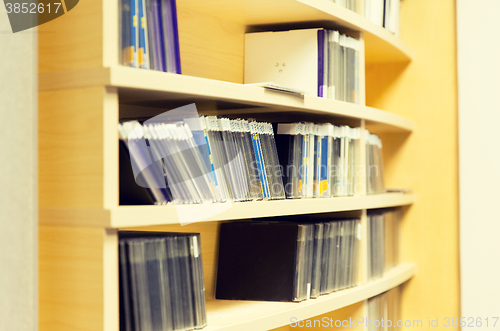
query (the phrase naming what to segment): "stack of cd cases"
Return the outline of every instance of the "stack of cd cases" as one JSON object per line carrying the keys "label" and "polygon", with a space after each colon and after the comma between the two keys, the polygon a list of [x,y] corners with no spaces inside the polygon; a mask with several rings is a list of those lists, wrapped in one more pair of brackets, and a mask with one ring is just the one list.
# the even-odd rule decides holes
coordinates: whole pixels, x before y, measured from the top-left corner
{"label": "stack of cd cases", "polygon": [[388,291],[368,299],[368,307],[366,326],[366,331],[382,331],[393,328],[398,328],[397,323],[400,319],[401,286],[397,286]]}
{"label": "stack of cd cases", "polygon": [[319,294],[326,294],[343,289],[351,287],[357,284],[358,255],[359,243],[361,236],[361,227],[358,219],[329,222],[323,223],[323,245],[321,259],[321,267],[319,288],[317,285],[314,287],[319,289]]}
{"label": "stack of cd cases", "polygon": [[401,212],[398,208],[381,211],[373,211],[368,214],[368,224],[368,273],[369,279],[374,279],[383,277],[385,271],[393,267],[399,263],[399,225],[401,217]]}
{"label": "stack of cd cases", "polygon": [[386,317],[387,295],[388,292],[384,292],[384,293],[368,299],[367,304],[368,302],[367,308],[368,312],[367,321],[367,331],[382,331],[386,329],[380,321],[386,321],[386,325],[388,318]]}
{"label": "stack of cd cases", "polygon": [[360,129],[346,126],[335,126],[331,124],[297,123],[286,124],[280,123],[277,128],[276,142],[278,146],[278,155],[283,168],[283,173],[285,185],[285,191],[287,198],[310,198],[344,196],[349,196],[355,194],[355,171],[358,146],[357,142],[360,137]]}
{"label": "stack of cd cases", "polygon": [[328,98],[346,102],[359,103],[360,99],[360,73],[359,69],[361,40],[343,34],[338,31],[319,28],[279,31],[252,32],[245,35],[245,67],[244,78],[246,84],[259,84],[265,82],[269,82],[315,96]]}
{"label": "stack of cd cases", "polygon": [[[267,199],[283,199],[285,195],[273,129],[270,123],[205,116],[172,123],[157,123],[142,125],[137,121],[130,121],[119,124],[118,128],[120,133],[122,147],[120,153],[120,204],[165,204],[171,201],[182,204],[236,201],[247,201]],[[136,194],[136,184],[145,188],[149,199],[137,198],[141,194]],[[199,130],[191,130],[191,121],[198,121]]]}
{"label": "stack of cd cases", "polygon": [[120,33],[121,63],[126,66],[145,69],[149,69],[180,74],[181,68],[176,2],[175,0],[120,0]]}
{"label": "stack of cd cases", "polygon": [[373,194],[384,193],[385,191],[383,168],[382,149],[382,141],[377,135],[369,133],[366,129],[365,133],[366,141],[366,157],[367,169],[366,173],[367,185],[367,194]]}
{"label": "stack of cd cases", "polygon": [[357,1],[353,0],[331,0],[335,3],[348,9],[352,11],[357,12]]}
{"label": "stack of cd cases", "polygon": [[120,320],[120,330],[124,331],[169,330],[185,330],[200,329],[207,325],[204,281],[199,234],[177,233],[131,232],[119,232]]}
{"label": "stack of cd cases", "polygon": [[216,295],[216,299],[272,301],[301,301],[350,287],[357,284],[358,247],[360,238],[359,220],[345,220],[329,221],[289,219],[285,221],[246,221],[222,223],[220,230],[220,240]]}

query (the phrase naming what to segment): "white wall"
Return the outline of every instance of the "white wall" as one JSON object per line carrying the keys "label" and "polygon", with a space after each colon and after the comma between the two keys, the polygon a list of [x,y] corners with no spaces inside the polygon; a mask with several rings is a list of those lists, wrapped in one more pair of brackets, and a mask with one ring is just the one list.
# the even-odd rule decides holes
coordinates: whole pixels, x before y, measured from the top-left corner
{"label": "white wall", "polygon": [[[460,229],[461,279],[461,315],[465,317],[483,317],[483,328],[485,328],[484,318],[489,317],[490,329],[493,316],[500,317],[500,0],[457,0],[457,21],[459,105]],[[500,327],[499,319],[495,329]]]}
{"label": "white wall", "polygon": [[37,330],[37,212],[36,185],[37,171],[36,162],[37,158],[36,127],[37,94],[36,29],[32,29],[26,32],[12,33],[3,3],[0,10],[0,185],[0,331],[16,331]]}

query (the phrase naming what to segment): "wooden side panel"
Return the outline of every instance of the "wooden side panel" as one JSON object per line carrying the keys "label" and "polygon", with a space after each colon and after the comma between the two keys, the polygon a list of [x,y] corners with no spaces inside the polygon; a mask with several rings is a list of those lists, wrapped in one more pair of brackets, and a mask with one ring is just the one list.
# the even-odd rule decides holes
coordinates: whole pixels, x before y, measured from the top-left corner
{"label": "wooden side panel", "polygon": [[243,78],[244,64],[243,60],[244,54],[244,40],[245,26],[240,24],[235,23],[212,17],[183,7],[183,1],[178,1],[178,19],[182,74],[225,81],[239,83],[243,83]]}
{"label": "wooden side panel", "polygon": [[[39,331],[66,331],[70,330],[89,331],[96,331],[103,330],[104,322],[104,294],[104,284],[103,279],[104,271],[103,248],[105,230],[92,228],[40,226],[39,231]],[[118,268],[116,260],[116,269]]]}
{"label": "wooden side panel", "polygon": [[458,174],[457,99],[455,21],[455,1],[449,0],[441,1],[423,0],[419,1],[404,1],[401,5],[401,39],[415,50],[415,61],[407,65],[387,65],[369,66],[367,72],[367,102],[369,106],[377,107],[409,117],[416,121],[416,131],[410,135],[390,134],[383,136],[386,183],[390,187],[410,187],[416,194],[416,202],[407,212],[402,223],[402,257],[404,261],[416,262],[418,266],[417,276],[405,284],[402,296],[402,319],[419,319],[426,321],[430,318],[459,317],[459,296],[458,195]]}
{"label": "wooden side panel", "polygon": [[96,67],[101,67],[103,62],[103,0],[81,0],[73,9],[62,16],[52,21],[46,23],[38,27],[39,63],[39,72],[43,73],[47,72],[84,69]]}
{"label": "wooden side panel", "polygon": [[320,330],[331,329],[340,330],[359,331],[363,331],[364,329],[363,309],[364,301],[357,303],[335,311],[309,319],[303,321],[299,323],[292,323],[297,321],[295,319],[290,321],[291,324],[278,328],[272,330],[277,331],[290,331],[299,329],[308,330]]}
{"label": "wooden side panel", "polygon": [[46,207],[103,207],[103,163],[103,114],[105,89],[101,87],[89,88],[39,92],[39,205]]}
{"label": "wooden side panel", "polygon": [[104,107],[102,116],[103,126],[103,154],[104,162],[103,167],[104,185],[103,189],[104,199],[103,203],[105,208],[111,208],[119,206],[119,175],[118,171],[119,167],[119,146],[117,142],[119,141],[119,134],[117,129],[117,125],[119,121],[119,115],[118,92],[116,88],[111,87],[107,87],[104,95],[103,106]]}
{"label": "wooden side panel", "polygon": [[104,286],[103,291],[103,318],[104,330],[109,331],[119,331],[119,264],[118,237],[116,229],[105,229],[103,235],[103,282]]}

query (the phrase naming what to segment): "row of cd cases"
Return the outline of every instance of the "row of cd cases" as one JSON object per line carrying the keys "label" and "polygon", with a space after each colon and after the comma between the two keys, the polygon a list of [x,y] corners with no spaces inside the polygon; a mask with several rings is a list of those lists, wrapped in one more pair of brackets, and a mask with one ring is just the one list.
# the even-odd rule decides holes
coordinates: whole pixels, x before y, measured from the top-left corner
{"label": "row of cd cases", "polygon": [[[220,227],[216,279],[215,299],[232,300],[274,301],[296,302],[311,299],[357,285],[360,256],[361,225],[359,219],[347,219],[295,217],[283,217],[258,220],[223,222]],[[179,233],[119,231],[120,324],[121,331],[164,330],[188,330],[204,328],[207,324],[207,315],[201,241],[200,233]],[[398,253],[400,209],[389,209],[378,211],[371,211],[368,217],[368,271],[370,280],[383,275],[383,271],[399,263]]]}
{"label": "row of cd cases", "polygon": [[[141,123],[137,121],[126,121],[118,125],[120,136],[120,204],[165,204],[171,201],[182,204],[234,201],[247,201],[290,198],[316,198],[354,195],[357,191],[356,176],[359,150],[360,129],[329,124],[299,123],[279,123],[275,124],[242,119],[232,119],[213,116],[199,116],[169,123],[161,122]],[[382,170],[381,141],[377,136],[366,132],[368,172],[366,185],[368,193],[380,193],[384,191]],[[146,190],[137,190],[139,186]]]}
{"label": "row of cd cases", "polygon": [[303,301],[357,285],[358,254],[361,229],[358,219],[325,219],[283,218],[277,219],[230,222],[221,224],[216,294],[216,299],[272,301]]}
{"label": "row of cd cases", "polygon": [[119,236],[119,248],[120,312],[120,331],[147,331],[158,330],[167,331],[200,329],[207,325],[205,290],[200,241],[200,234],[192,233],[171,233],[120,231]]}
{"label": "row of cd cases", "polygon": [[279,162],[271,123],[242,120],[238,119],[234,120],[212,116],[201,116],[196,118],[189,118],[172,123],[141,124],[137,121],[124,122],[119,125],[121,141],[126,145],[136,183],[148,189],[155,204],[164,204],[173,200],[180,204],[234,201],[243,201],[265,199],[284,199],[283,183],[279,171]]}

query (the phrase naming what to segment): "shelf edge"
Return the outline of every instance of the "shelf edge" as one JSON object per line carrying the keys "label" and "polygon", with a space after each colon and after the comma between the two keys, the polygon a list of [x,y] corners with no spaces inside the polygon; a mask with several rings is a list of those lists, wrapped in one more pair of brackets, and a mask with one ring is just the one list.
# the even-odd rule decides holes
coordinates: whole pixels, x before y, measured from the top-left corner
{"label": "shelf edge", "polygon": [[[209,331],[216,330],[223,330],[225,331],[236,330],[240,331],[267,330],[290,324],[290,318],[294,317],[299,321],[307,319],[354,304],[375,296],[393,288],[409,280],[416,274],[417,270],[416,264],[412,263],[403,263],[386,272],[384,277],[353,288],[344,290],[299,303],[278,303],[256,302],[243,302],[239,301],[233,303],[225,301],[220,303],[216,300],[207,303],[209,309],[209,324],[205,330]],[[219,312],[210,313],[210,307],[219,306],[236,306],[231,309],[239,309],[246,306],[251,310],[253,305],[255,310],[264,309],[272,312],[266,315],[254,317],[250,320],[244,320],[228,325],[211,325],[210,323],[217,323],[217,319],[222,319]],[[260,305],[265,308],[259,308]],[[281,307],[287,307],[282,310]]]}
{"label": "shelf edge", "polygon": [[[303,0],[298,0],[299,2],[316,9],[332,17],[334,21],[347,28],[367,34],[369,39],[378,39],[392,48],[392,53],[400,53],[397,57],[401,59],[390,61],[392,62],[411,62],[414,57],[414,51],[398,37],[386,29],[373,23],[362,15],[341,6],[333,2],[320,0],[319,1]],[[367,62],[371,63],[386,62],[386,61],[374,60],[367,56]],[[371,49],[367,49],[368,53],[370,53]],[[316,1],[316,4],[311,3]]]}
{"label": "shelf edge", "polygon": [[[75,226],[113,228],[120,228],[163,225],[179,225],[179,211],[185,224],[200,222],[209,222],[256,218],[281,216],[304,215],[372,209],[411,205],[415,200],[414,194],[387,193],[360,197],[346,197],[307,199],[290,199],[270,201],[245,202],[229,204],[186,205],[179,209],[175,205],[159,206],[119,206],[111,209],[39,207],[39,221],[40,225],[63,226]],[[197,215],[207,215],[210,212],[213,216],[200,220]],[[144,218],[148,218],[148,222],[144,222]]]}
{"label": "shelf edge", "polygon": [[[177,206],[173,205],[165,206],[122,206],[111,210],[111,217],[110,226],[114,228],[120,228],[163,225],[174,225],[178,224],[185,225],[192,223],[224,221],[284,216],[307,215],[325,213],[342,212],[403,206],[413,204],[415,199],[413,194],[388,193],[374,195],[355,197],[318,198],[314,199],[289,199],[269,201],[259,201],[228,204],[190,205]],[[144,215],[149,215],[148,222],[136,221],[144,219]],[[205,215],[201,219],[198,215]]]}
{"label": "shelf edge", "polygon": [[397,114],[369,107],[323,98],[309,96],[301,97],[293,96],[282,93],[271,92],[259,87],[189,76],[181,75],[116,66],[114,67],[52,73],[41,73],[39,81],[39,91],[47,91],[61,89],[82,88],[96,86],[107,86],[138,91],[145,91],[159,95],[170,94],[183,95],[187,98],[205,98],[209,100],[221,100],[262,107],[275,107],[276,112],[293,110],[299,112],[312,113],[356,119],[364,119],[387,128],[391,131],[397,131],[412,132],[416,126],[414,121]]}

